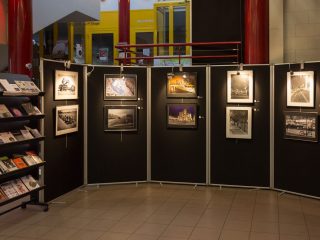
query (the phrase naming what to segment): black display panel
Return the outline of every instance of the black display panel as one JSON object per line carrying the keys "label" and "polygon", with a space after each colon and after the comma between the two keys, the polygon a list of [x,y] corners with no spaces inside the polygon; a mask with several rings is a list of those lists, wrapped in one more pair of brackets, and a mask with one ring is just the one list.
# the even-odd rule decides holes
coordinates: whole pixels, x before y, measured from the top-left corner
{"label": "black display panel", "polygon": [[[137,100],[116,100],[104,101],[104,74],[115,74],[120,76],[120,67],[96,67],[88,79],[88,184],[101,183],[123,182],[134,181],[145,181],[147,177],[147,153],[146,110],[147,72],[146,68],[124,68],[123,74],[137,74]],[[104,131],[105,126],[104,121],[104,105],[137,105],[141,108],[137,110],[137,131]],[[89,67],[88,71],[92,70]]]}
{"label": "black display panel", "polygon": [[[202,0],[192,1],[192,42],[207,42],[244,41],[243,34],[243,7],[244,1],[242,0]],[[193,47],[192,56],[203,55],[219,55],[222,53],[218,51],[217,52],[209,51],[213,48],[197,47]],[[193,64],[208,62],[213,63],[229,62],[233,59],[193,59]],[[224,50],[224,47],[219,48]]]}
{"label": "black display panel", "polygon": [[197,89],[199,98],[171,98],[167,97],[167,73],[179,72],[179,68],[152,68],[152,115],[151,119],[152,137],[152,148],[151,152],[152,156],[152,170],[151,174],[152,180],[157,181],[185,182],[194,183],[205,183],[206,179],[206,122],[205,118],[197,119],[197,128],[169,128],[167,124],[168,104],[197,103],[197,108],[198,116],[204,117],[206,113],[206,67],[184,67],[183,72],[197,72]]}
{"label": "black display panel", "polygon": [[[65,69],[63,63],[44,61],[44,84],[45,98],[44,96],[45,120],[44,132],[45,138],[44,157],[46,162],[44,179],[46,187],[45,194],[45,200],[49,201],[70,191],[82,185],[83,185],[83,164],[84,166],[83,138],[83,67],[81,66],[72,65],[70,69]],[[78,72],[78,89],[79,91],[78,100],[63,100],[55,101],[54,96],[55,70],[64,70]],[[78,132],[72,133],[67,135],[55,136],[55,129],[56,107],[58,106],[73,105],[79,104],[79,115]]]}
{"label": "black display panel", "polygon": [[319,80],[320,74],[320,63],[309,63],[304,65],[303,71],[314,71],[314,84],[315,88],[314,97],[314,107],[309,108],[291,107],[287,107],[287,72],[294,71],[300,71],[300,64],[284,65],[275,66],[275,150],[275,187],[279,189],[315,196],[320,197],[320,188],[318,187],[320,163],[319,158],[320,147],[318,141],[317,143],[288,139],[284,139],[284,111],[295,112],[319,112],[320,100],[319,96],[320,92]]}
{"label": "black display panel", "polygon": [[[252,186],[269,187],[269,170],[270,126],[270,73],[269,66],[245,66],[243,70],[253,70],[254,90],[254,103],[250,104],[246,103],[236,104],[227,104],[227,71],[238,71],[238,66],[231,67],[212,67],[211,70],[211,184],[218,184]],[[226,107],[230,106],[252,107],[252,139],[226,139]]]}

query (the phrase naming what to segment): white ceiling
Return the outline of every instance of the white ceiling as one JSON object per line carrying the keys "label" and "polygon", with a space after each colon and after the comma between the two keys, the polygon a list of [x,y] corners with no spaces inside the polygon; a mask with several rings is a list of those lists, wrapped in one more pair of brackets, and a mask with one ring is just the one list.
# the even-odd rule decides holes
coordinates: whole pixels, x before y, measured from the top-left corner
{"label": "white ceiling", "polygon": [[74,21],[80,21],[99,20],[100,16],[100,0],[39,0],[33,0],[33,32],[35,33],[53,23],[58,21],[62,19],[68,19],[68,21],[74,19]]}

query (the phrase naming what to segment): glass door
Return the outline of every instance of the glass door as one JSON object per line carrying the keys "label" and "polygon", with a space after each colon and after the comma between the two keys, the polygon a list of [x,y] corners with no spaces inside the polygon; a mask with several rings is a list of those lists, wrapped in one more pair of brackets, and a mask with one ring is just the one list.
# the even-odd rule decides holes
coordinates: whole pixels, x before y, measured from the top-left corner
{"label": "glass door", "polygon": [[103,34],[92,34],[92,63],[96,65],[113,65],[114,63],[114,56],[113,52],[114,46],[114,37],[112,33],[105,33]]}
{"label": "glass door", "polygon": [[[170,20],[169,13],[169,7],[158,7],[156,13],[157,11],[157,44],[168,43],[170,43],[169,26],[170,25],[169,20]],[[169,47],[160,47],[156,50],[158,51],[158,55],[169,55]]]}
{"label": "glass door", "polygon": [[[174,43],[186,43],[187,33],[186,35],[187,30],[186,23],[186,6],[177,6],[173,7],[173,37]],[[174,55],[185,55],[186,53],[186,47],[175,47],[174,50]]]}
{"label": "glass door", "polygon": [[[155,36],[156,44],[169,43],[185,43],[190,41],[190,4],[185,2],[162,2],[160,3],[156,3],[154,8],[155,12],[156,20],[156,27]],[[189,47],[159,47],[154,50],[157,51],[157,55],[185,55],[190,53]]]}
{"label": "glass door", "polygon": [[[154,41],[153,36],[153,32],[137,32],[136,35],[136,44],[153,44]],[[141,48],[136,50],[137,54],[137,56],[150,57],[154,56],[153,55],[153,47],[149,48]],[[142,60],[137,63],[140,65],[149,65],[154,61],[150,60]]]}

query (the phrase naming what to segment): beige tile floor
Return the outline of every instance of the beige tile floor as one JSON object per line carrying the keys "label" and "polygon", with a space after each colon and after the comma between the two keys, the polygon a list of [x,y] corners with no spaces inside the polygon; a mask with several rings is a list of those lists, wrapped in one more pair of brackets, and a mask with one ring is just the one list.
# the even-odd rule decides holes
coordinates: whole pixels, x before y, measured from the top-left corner
{"label": "beige tile floor", "polygon": [[17,210],[0,217],[0,240],[30,240],[34,239],[51,240],[188,240],[320,240],[320,201],[286,194],[280,195],[276,192],[264,190],[232,189],[228,188],[200,187],[195,188],[188,186],[148,184],[126,185],[95,187],[88,187],[77,190],[55,200],[55,203],[51,203],[49,212],[45,213],[35,209]]}

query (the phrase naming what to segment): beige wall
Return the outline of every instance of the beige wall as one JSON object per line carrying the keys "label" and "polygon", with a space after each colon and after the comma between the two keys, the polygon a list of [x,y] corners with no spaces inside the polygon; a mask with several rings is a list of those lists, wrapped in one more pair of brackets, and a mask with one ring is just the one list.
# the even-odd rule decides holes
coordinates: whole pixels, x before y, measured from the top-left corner
{"label": "beige wall", "polygon": [[269,0],[269,40],[270,46],[269,44],[270,63],[282,63],[284,60],[284,22],[283,18],[284,16],[283,11],[284,7],[283,0]]}
{"label": "beige wall", "polygon": [[320,59],[320,0],[284,0],[284,58],[285,62],[319,61]]}

